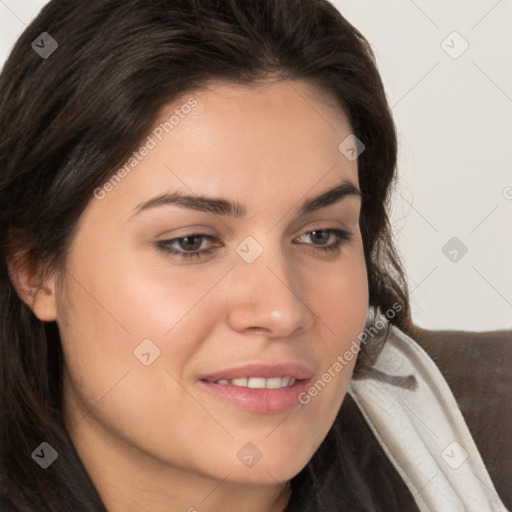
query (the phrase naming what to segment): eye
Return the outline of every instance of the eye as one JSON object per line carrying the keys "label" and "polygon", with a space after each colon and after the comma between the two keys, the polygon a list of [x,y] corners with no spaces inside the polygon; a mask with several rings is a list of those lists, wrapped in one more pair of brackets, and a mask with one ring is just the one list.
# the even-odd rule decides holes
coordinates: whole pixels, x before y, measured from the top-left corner
{"label": "eye", "polygon": [[[215,241],[216,237],[204,234],[194,233],[185,236],[167,240],[163,240],[156,243],[157,248],[180,259],[199,259],[212,253],[219,244],[211,245],[203,249],[203,241]],[[313,245],[312,250],[324,253],[336,254],[339,253],[344,242],[350,240],[351,234],[345,230],[334,228],[327,228],[309,231],[301,235],[296,239],[302,239],[309,236],[313,242],[305,245]],[[329,240],[335,240],[328,245]]]}
{"label": "eye", "polygon": [[[315,242],[320,242],[320,244],[313,243],[313,251],[320,251],[327,253],[336,254],[340,252],[343,244],[351,239],[351,234],[345,230],[332,228],[326,228],[306,232],[298,238],[309,237]],[[328,245],[326,245],[328,241],[334,237],[334,242]]]}
{"label": "eye", "polygon": [[[204,240],[212,241],[216,239],[213,236],[204,234],[191,234],[183,237],[180,237],[168,240],[164,240],[157,243],[158,248],[177,257],[182,259],[189,258],[199,258],[207,255],[214,251],[212,247],[199,250]],[[178,250],[176,247],[177,244]]]}

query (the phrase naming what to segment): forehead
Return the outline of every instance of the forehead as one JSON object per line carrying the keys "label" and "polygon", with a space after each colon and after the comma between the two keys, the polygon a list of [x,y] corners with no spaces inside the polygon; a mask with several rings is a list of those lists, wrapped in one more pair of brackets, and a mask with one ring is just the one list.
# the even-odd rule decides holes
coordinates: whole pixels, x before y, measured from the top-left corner
{"label": "forehead", "polygon": [[[350,161],[338,149],[341,142],[352,133],[346,116],[337,102],[322,90],[304,81],[263,81],[255,85],[213,84],[185,95],[162,110],[152,130],[142,144],[151,148],[107,197],[109,202],[119,200],[137,204],[167,190],[234,198],[245,203],[251,198],[258,198],[260,208],[271,208],[273,204],[294,201],[325,189],[346,179],[357,185],[357,161]],[[264,195],[268,202],[264,204],[260,201]]]}
{"label": "forehead", "polygon": [[[285,153],[291,162],[295,155],[310,152],[316,147],[317,151],[335,152],[338,146],[337,140],[351,133],[350,124],[339,103],[328,93],[316,86],[304,81],[283,80],[279,81],[266,80],[251,85],[240,85],[221,83],[216,83],[197,91],[193,95],[197,100],[197,105],[172,132],[176,140],[193,142],[195,137],[202,137],[201,143],[210,140],[224,143],[219,149],[229,149],[231,152],[237,148],[229,144],[229,140],[236,140],[238,144],[242,144],[243,151],[257,154],[261,159],[265,156],[259,149],[274,147],[273,154]],[[179,100],[163,109],[157,122],[157,127],[171,118],[176,111],[183,107],[191,95],[185,95]]]}

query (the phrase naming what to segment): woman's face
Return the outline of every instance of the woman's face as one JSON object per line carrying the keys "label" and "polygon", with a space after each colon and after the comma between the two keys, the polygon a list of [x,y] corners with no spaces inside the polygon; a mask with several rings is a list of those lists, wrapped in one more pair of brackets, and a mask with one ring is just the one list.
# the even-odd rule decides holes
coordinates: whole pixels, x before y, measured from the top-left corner
{"label": "woman's face", "polygon": [[[87,468],[105,463],[102,471],[121,474],[130,470],[152,469],[238,483],[274,484],[290,479],[305,466],[329,430],[344,398],[356,359],[338,363],[364,327],[368,301],[367,278],[360,231],[357,160],[347,158],[338,146],[352,133],[350,125],[339,107],[313,87],[297,80],[251,86],[216,85],[186,96],[162,112],[158,123],[122,173],[96,191],[81,218],[69,251],[65,271],[56,285],[56,316],[65,356],[64,404],[67,427]],[[307,392],[318,381],[316,394]]]}

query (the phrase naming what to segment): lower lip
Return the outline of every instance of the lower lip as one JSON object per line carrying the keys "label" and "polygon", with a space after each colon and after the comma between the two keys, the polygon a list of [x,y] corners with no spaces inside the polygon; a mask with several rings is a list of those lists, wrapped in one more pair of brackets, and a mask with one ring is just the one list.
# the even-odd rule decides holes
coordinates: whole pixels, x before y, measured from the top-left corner
{"label": "lower lip", "polygon": [[283,388],[271,389],[266,388],[256,389],[228,384],[218,384],[210,381],[200,380],[199,383],[209,392],[221,399],[231,403],[242,409],[252,412],[265,413],[277,413],[282,412],[300,404],[299,399],[299,394],[305,391],[308,387],[309,379],[298,380],[291,386]]}

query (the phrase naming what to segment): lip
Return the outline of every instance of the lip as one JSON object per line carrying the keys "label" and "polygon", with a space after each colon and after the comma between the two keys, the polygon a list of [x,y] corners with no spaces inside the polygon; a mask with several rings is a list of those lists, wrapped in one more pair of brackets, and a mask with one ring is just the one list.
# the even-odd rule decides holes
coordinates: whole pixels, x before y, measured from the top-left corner
{"label": "lip", "polygon": [[[301,404],[299,400],[299,395],[308,388],[313,374],[306,366],[293,363],[277,364],[255,363],[222,370],[200,377],[198,383],[204,391],[219,400],[230,403],[243,410],[258,413],[279,413]],[[219,384],[214,381],[239,378],[260,377],[267,378],[288,376],[296,379],[295,383],[291,386],[275,389],[268,388],[256,389],[228,384]]]}

